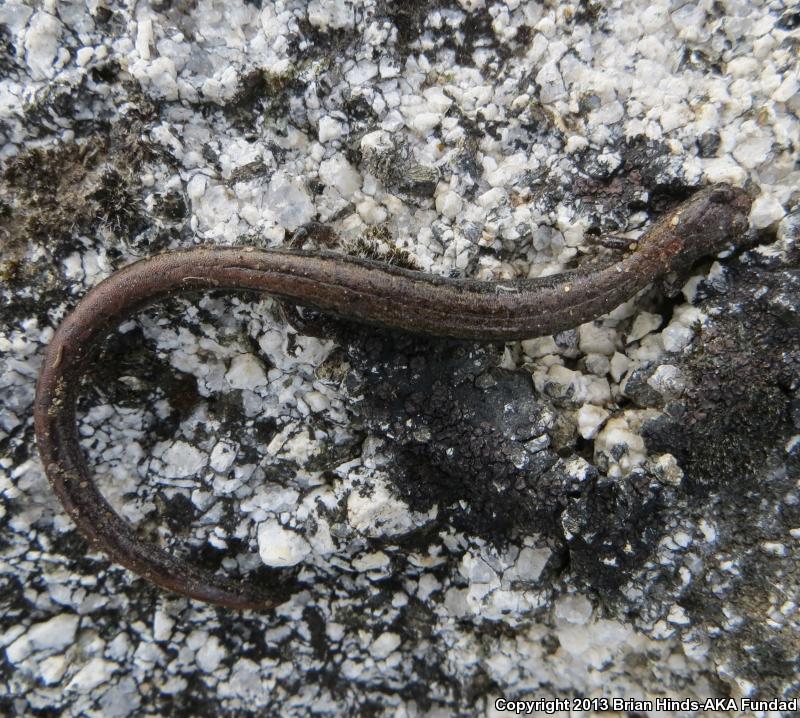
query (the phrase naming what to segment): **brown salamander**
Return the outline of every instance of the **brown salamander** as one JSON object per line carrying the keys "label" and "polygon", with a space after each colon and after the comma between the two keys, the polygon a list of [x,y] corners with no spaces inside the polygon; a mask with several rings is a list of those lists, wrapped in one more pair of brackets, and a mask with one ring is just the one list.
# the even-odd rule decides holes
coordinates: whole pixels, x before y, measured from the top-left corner
{"label": "brown salamander", "polygon": [[143,540],[109,505],[95,485],[79,444],[75,406],[80,380],[90,364],[100,342],[126,318],[153,301],[181,293],[213,289],[246,290],[265,293],[356,321],[412,332],[482,341],[505,341],[551,334],[592,320],[614,309],[653,281],[672,272],[683,272],[701,257],[716,253],[742,236],[747,228],[751,200],[745,191],[725,185],[716,185],[703,189],[655,223],[637,242],[635,250],[616,263],[542,278],[487,282],[437,277],[372,261],[328,253],[203,247],[162,254],[136,262],[116,272],[92,289],[58,327],[45,355],[35,397],[35,424],[40,454],[54,490],[83,534],[115,561],[164,588],[211,603],[238,608],[269,607],[291,595],[290,582],[267,587],[223,578],[194,566]]}

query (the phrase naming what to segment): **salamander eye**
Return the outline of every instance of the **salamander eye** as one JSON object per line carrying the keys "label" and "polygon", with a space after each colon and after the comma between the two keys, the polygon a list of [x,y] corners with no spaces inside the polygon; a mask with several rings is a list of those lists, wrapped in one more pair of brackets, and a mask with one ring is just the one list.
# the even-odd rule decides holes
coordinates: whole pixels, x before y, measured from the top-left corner
{"label": "salamander eye", "polygon": [[733,231],[737,233],[743,232],[749,228],[749,219],[747,215],[737,214],[733,220]]}
{"label": "salamander eye", "polygon": [[709,198],[712,203],[719,204],[725,204],[732,201],[734,193],[731,187],[724,185],[714,189]]}

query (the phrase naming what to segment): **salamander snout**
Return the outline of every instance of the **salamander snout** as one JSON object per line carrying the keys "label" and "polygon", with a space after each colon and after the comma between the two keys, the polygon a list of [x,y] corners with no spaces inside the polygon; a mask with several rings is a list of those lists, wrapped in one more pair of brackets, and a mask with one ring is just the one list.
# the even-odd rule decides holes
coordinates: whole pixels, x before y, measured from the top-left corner
{"label": "salamander snout", "polygon": [[739,235],[749,227],[749,215],[753,199],[744,189],[721,184],[711,187],[710,204],[715,205],[720,205],[722,219],[728,218],[731,233]]}
{"label": "salamander snout", "polygon": [[686,208],[681,213],[676,231],[686,238],[686,249],[693,259],[720,251],[732,243],[736,244],[749,227],[749,216],[752,199],[745,190],[725,184],[716,184],[700,191],[688,201]]}

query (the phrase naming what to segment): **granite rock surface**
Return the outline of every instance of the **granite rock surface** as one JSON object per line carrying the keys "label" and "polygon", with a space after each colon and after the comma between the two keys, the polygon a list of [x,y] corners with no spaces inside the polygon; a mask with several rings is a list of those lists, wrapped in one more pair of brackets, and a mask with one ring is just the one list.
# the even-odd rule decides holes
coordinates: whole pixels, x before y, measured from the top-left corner
{"label": "granite rock surface", "polygon": [[[798,55],[800,10],[789,0],[521,2],[517,0],[309,0],[175,0],[18,3],[0,4],[0,713],[10,716],[498,716],[497,698],[791,698],[800,691],[800,470],[800,209]],[[744,185],[754,197],[750,245],[706,260],[672,289],[653,286],[607,316],[553,337],[489,346],[414,337],[347,324],[264,297],[213,293],[151,307],[118,329],[87,379],[80,404],[80,440],[113,507],[154,541],[229,576],[294,571],[299,590],[273,612],[229,612],[164,593],[89,549],[51,492],[35,449],[30,406],[43,351],[56,325],[91,285],[139,257],[198,245],[325,248],[377,258],[441,275],[495,279],[548,275],[605,256],[597,235],[633,236],[705,183]]]}

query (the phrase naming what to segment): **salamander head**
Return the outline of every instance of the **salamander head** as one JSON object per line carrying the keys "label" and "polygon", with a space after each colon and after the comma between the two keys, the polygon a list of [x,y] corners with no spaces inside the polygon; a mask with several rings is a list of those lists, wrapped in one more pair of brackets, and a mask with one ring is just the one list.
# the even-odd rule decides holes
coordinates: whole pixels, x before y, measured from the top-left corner
{"label": "salamander head", "polygon": [[736,245],[749,227],[749,215],[752,199],[745,190],[725,184],[716,184],[702,190],[693,196],[670,220],[671,228],[676,235],[684,239],[684,247],[683,252],[695,260],[701,257],[718,253],[731,243]]}

